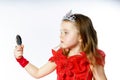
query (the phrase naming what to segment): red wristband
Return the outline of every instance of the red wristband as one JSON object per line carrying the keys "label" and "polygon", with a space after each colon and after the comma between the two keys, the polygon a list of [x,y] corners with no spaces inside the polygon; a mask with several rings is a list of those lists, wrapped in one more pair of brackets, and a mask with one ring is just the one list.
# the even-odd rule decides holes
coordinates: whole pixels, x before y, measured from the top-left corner
{"label": "red wristband", "polygon": [[16,62],[20,62],[19,63],[23,68],[30,62],[27,60],[22,56],[20,59],[15,59],[18,61]]}

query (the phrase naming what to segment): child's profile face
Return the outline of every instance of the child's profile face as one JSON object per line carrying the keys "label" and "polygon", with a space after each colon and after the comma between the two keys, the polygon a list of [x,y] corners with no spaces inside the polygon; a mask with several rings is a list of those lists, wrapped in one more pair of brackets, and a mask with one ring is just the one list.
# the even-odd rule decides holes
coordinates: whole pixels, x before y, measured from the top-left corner
{"label": "child's profile face", "polygon": [[79,46],[80,44],[79,45],[80,41],[79,43],[80,39],[80,36],[79,31],[73,23],[69,21],[63,21],[61,24],[61,32],[60,37],[61,47],[64,48],[68,48],[68,49]]}

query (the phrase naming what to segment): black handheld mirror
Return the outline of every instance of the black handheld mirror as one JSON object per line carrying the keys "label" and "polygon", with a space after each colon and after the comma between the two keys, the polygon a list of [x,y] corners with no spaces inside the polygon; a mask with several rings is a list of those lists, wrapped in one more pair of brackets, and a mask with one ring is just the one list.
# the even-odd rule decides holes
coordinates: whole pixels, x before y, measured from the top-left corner
{"label": "black handheld mirror", "polygon": [[17,45],[21,45],[22,43],[22,39],[20,35],[17,35],[16,37],[16,41]]}

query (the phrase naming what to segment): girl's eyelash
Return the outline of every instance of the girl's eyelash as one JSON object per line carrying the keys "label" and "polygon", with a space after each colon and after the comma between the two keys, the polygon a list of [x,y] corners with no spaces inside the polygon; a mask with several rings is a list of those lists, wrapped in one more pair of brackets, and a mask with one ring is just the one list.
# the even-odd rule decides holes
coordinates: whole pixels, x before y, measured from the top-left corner
{"label": "girl's eyelash", "polygon": [[67,31],[63,31],[65,33],[69,33]]}
{"label": "girl's eyelash", "polygon": [[69,33],[65,31],[61,31],[61,34],[67,34]]}

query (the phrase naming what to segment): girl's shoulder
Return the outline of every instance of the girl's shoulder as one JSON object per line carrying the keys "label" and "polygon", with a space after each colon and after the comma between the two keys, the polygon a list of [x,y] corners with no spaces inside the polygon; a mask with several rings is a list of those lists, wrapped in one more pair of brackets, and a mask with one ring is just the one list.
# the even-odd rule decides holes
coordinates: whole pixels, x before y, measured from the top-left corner
{"label": "girl's shoulder", "polygon": [[62,53],[62,49],[60,48],[56,50],[54,49],[52,49],[52,54],[55,55]]}
{"label": "girl's shoulder", "polygon": [[52,50],[52,57],[49,58],[49,61],[54,61],[55,62],[60,60],[60,58],[63,58],[62,51],[61,47],[60,49],[57,50],[57,51],[53,49]]}
{"label": "girl's shoulder", "polygon": [[97,49],[98,54],[102,57],[97,57],[96,59],[98,64],[102,65],[103,67],[105,64],[105,57],[106,55],[104,51],[100,49]]}
{"label": "girl's shoulder", "polygon": [[106,56],[104,51],[100,49],[97,49],[97,52],[103,57],[105,57]]}

